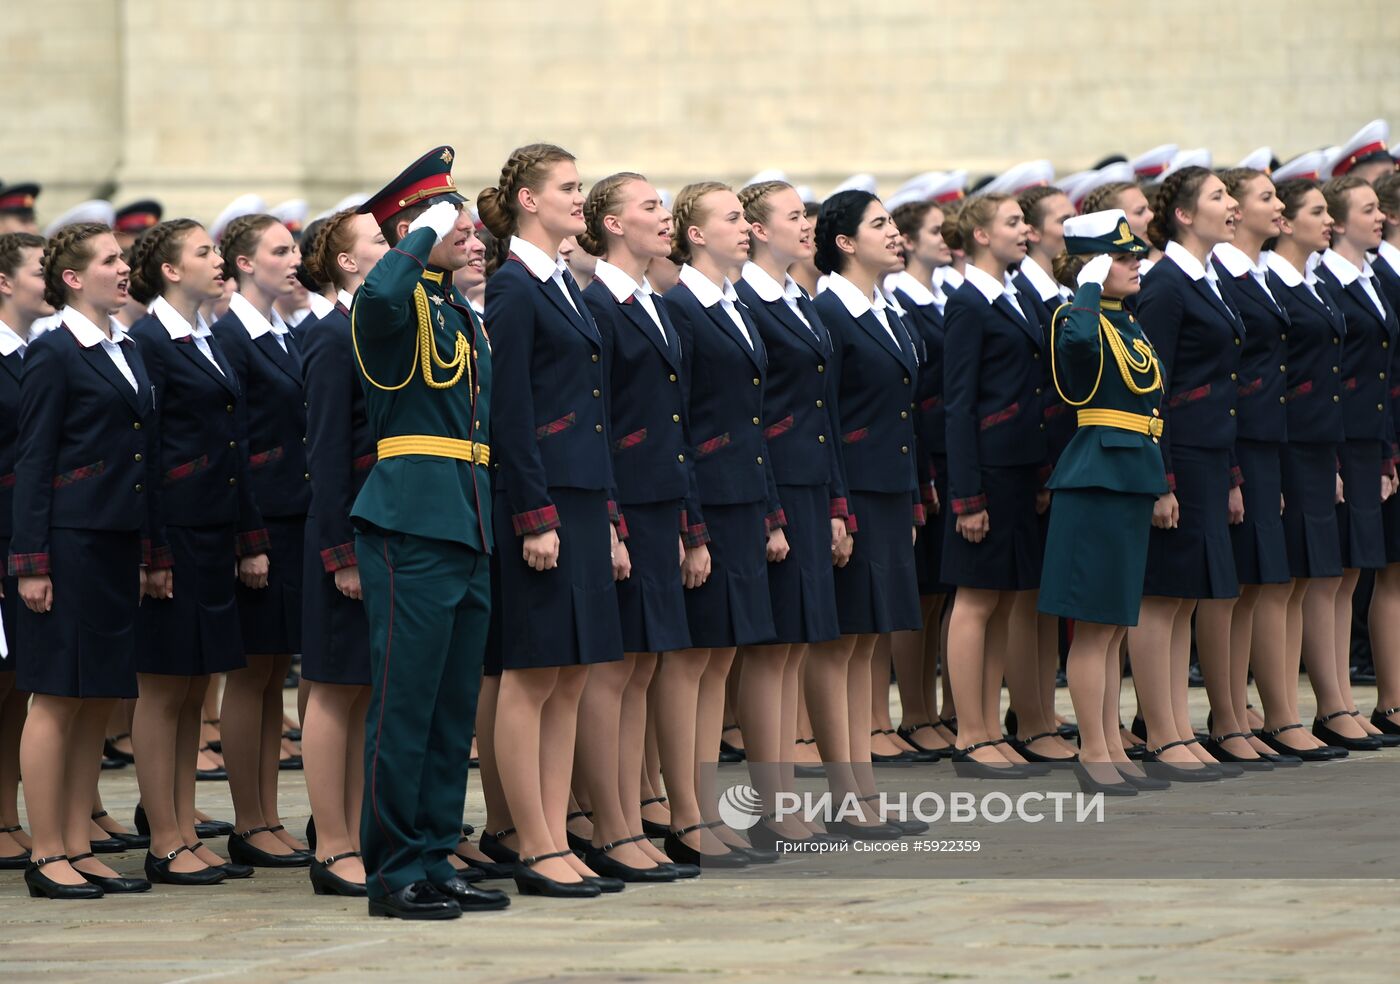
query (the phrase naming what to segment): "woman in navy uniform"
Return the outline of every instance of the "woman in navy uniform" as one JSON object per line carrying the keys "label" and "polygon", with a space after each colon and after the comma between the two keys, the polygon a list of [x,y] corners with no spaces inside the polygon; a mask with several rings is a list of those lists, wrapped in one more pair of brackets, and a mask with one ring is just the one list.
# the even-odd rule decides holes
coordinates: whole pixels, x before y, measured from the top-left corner
{"label": "woman in navy uniform", "polygon": [[299,253],[288,229],[272,215],[254,214],[233,219],[220,238],[225,278],[236,280],[239,288],[230,298],[228,311],[212,328],[244,392],[251,395],[243,411],[247,424],[246,467],[254,498],[269,533],[269,549],[264,563],[253,557],[240,558],[237,600],[247,668],[228,673],[222,707],[223,752],[235,809],[235,834],[228,839],[231,859],[260,866],[305,866],[312,860],[305,846],[284,828],[278,818],[277,791],[283,717],[282,688],[292,655],[301,650],[301,624],[304,521],[310,501],[310,475],[306,467],[306,408],[300,352],[273,303],[294,293]]}
{"label": "woman in navy uniform", "polygon": [[168,577],[152,581],[139,623],[138,682],[141,693],[133,723],[133,741],[140,761],[141,805],[152,836],[145,872],[152,881],[190,885],[218,884],[230,875],[251,876],[251,867],[224,864],[223,859],[199,843],[195,833],[194,799],[201,710],[211,675],[245,667],[232,572],[239,556],[266,556],[266,533],[248,487],[242,451],[242,419],[236,409],[245,397],[197,307],[222,293],[222,260],[206,231],[191,219],[176,219],[148,229],[132,249],[132,296],[151,311],[131,329],[151,379],[157,409],[150,427],[153,466],[160,482],[153,490],[156,539],[164,543],[162,560],[171,566]]}
{"label": "woman in navy uniform", "polygon": [[[45,300],[42,261],[45,240],[31,233],[0,234],[0,546],[8,557],[12,526],[21,378],[24,357],[34,321],[54,312]],[[29,858],[30,837],[20,828],[18,813],[19,754],[21,735],[27,713],[30,694],[15,687],[17,607],[20,603],[16,579],[6,572],[0,576],[0,617],[3,621],[8,658],[0,658],[0,870],[24,868]]]}
{"label": "woman in navy uniform", "polygon": [[1131,233],[1124,212],[1114,209],[1071,218],[1064,223],[1065,254],[1055,261],[1056,277],[1077,287],[1072,300],[1054,311],[1051,329],[1052,380],[1057,394],[1075,413],[1076,433],[1062,454],[1048,483],[1056,498],[1049,526],[1038,608],[1043,613],[1075,620],[1075,635],[1066,668],[1080,732],[1080,786],[1116,795],[1134,795],[1138,788],[1163,788],[1167,783],[1149,779],[1127,758],[1119,731],[1120,650],[1126,627],[1137,623],[1155,499],[1168,489],[1160,451],[1162,368],[1136,319],[1122,303],[1139,291],[1138,266],[1150,247]]}
{"label": "woman in navy uniform", "polygon": [[941,512],[947,493],[948,474],[943,391],[944,306],[946,302],[935,282],[936,271],[952,263],[952,252],[942,234],[945,212],[935,201],[918,201],[899,206],[891,213],[903,239],[905,269],[886,280],[885,285],[906,313],[903,320],[918,336],[922,350],[916,394],[915,424],[921,497],[930,520],[920,532],[915,547],[923,623],[922,631],[891,635],[893,670],[900,693],[903,719],[897,734],[918,751],[952,752],[935,725],[939,717],[936,699],[946,600],[952,588],[940,579],[944,534]]}
{"label": "woman in navy uniform", "polygon": [[694,732],[668,744],[666,731],[659,733],[662,767],[670,800],[671,832],[664,845],[669,856],[682,862],[740,866],[758,858],[739,835],[717,820],[713,774],[694,766],[715,762],[722,732],[726,681],[738,647],[773,641],[776,635],[766,562],[782,562],[789,551],[763,424],[767,354],[756,325],[735,294],[731,283],[748,254],[749,226],[737,196],[726,185],[711,181],[685,185],[674,201],[671,260],[682,264],[679,283],[663,297],[663,306],[675,326],[684,356],[678,381],[685,401],[696,481],[686,499],[686,553],[683,570],[691,648],[667,658],[659,690],[668,706],[694,708]]}
{"label": "woman in navy uniform", "polygon": [[[878,198],[862,190],[849,190],[830,196],[822,205],[815,230],[816,265],[828,276],[826,290],[815,300],[819,317],[831,336],[834,410],[832,439],[840,441],[850,516],[858,520],[849,562],[834,572],[840,639],[811,646],[806,677],[807,706],[834,793],[871,800],[875,791],[871,761],[872,659],[880,636],[922,627],[913,542],[925,518],[918,488],[913,410],[918,363],[911,335],[878,288],[882,278],[900,267],[898,229]],[[860,821],[827,825],[829,831],[879,839],[915,832],[918,820],[906,827],[884,822],[876,810],[866,809]]]}
{"label": "woman in navy uniform", "polygon": [[1394,353],[1400,341],[1396,313],[1385,301],[1367,254],[1380,246],[1385,220],[1375,189],[1354,175],[1329,180],[1322,188],[1333,223],[1330,246],[1315,271],[1344,316],[1347,330],[1341,357],[1342,402],[1346,439],[1340,454],[1344,501],[1339,507],[1344,572],[1335,613],[1336,644],[1329,661],[1308,662],[1309,677],[1318,703],[1312,734],[1333,746],[1364,752],[1381,747],[1381,740],[1370,733],[1378,730],[1356,712],[1350,681],[1350,629],[1352,622],[1352,597],[1361,569],[1381,570],[1387,566],[1383,503],[1393,495],[1396,486],[1394,422],[1390,399]]}
{"label": "woman in navy uniform", "polygon": [[303,596],[302,678],[310,683],[301,737],[308,792],[316,825],[318,856],[309,870],[317,894],[363,896],[365,876],[358,850],[364,774],[363,761],[365,714],[370,698],[369,628],[362,602],[350,510],[376,459],[375,442],[366,417],[364,391],[357,373],[348,317],[354,293],[389,247],[373,216],[347,209],[330,216],[318,227],[303,257],[311,276],[336,290],[335,308],[311,326],[303,322],[302,343],[308,430],[307,460],[313,498],[307,518]]}
{"label": "woman in navy uniform", "polygon": [[[497,586],[499,646],[488,648],[486,673],[500,675],[494,741],[497,764],[519,840],[517,882],[522,891],[564,897],[591,897],[622,882],[597,880],[595,872],[568,849],[565,827],[579,704],[590,665],[621,659],[623,650],[613,577],[626,575],[628,561],[615,503],[604,392],[608,382],[600,335],[573,279],[556,264],[560,241],[583,230],[583,194],[573,156],[553,145],[537,144],[516,149],[503,166],[498,184],[477,196],[482,221],[497,239],[508,244],[508,258],[487,284],[486,322],[491,325],[495,379],[492,402],[495,490],[494,525],[500,571]],[[497,843],[509,832],[492,832]]]}
{"label": "woman in navy uniform", "polygon": [[1265,718],[1260,740],[1273,752],[1309,761],[1326,760],[1346,751],[1329,747],[1302,725],[1298,708],[1298,675],[1303,653],[1311,650],[1308,660],[1310,666],[1331,666],[1336,646],[1335,617],[1343,567],[1338,517],[1342,488],[1337,466],[1346,436],[1342,403],[1341,358],[1347,334],[1345,320],[1332,295],[1307,268],[1309,259],[1329,246],[1332,222],[1319,182],[1309,177],[1280,182],[1276,192],[1284,206],[1279,233],[1267,257],[1270,291],[1288,313],[1286,407],[1288,439],[1282,457],[1284,535],[1294,587],[1289,602],[1286,650],[1278,660],[1256,660],[1253,670]]}
{"label": "woman in navy uniform", "polygon": [[[1377,703],[1369,722],[1384,734],[1400,734],[1400,628],[1400,540],[1400,496],[1392,495],[1383,506],[1383,519],[1386,535],[1386,567],[1377,573],[1369,614],[1370,638],[1377,679]],[[1385,221],[1383,237],[1372,265],[1381,294],[1392,311],[1400,312],[1400,172],[1381,176],[1373,182]],[[1389,386],[1393,421],[1400,421],[1400,380]]]}
{"label": "woman in navy uniform", "polygon": [[33,832],[32,859],[24,875],[32,897],[91,898],[110,892],[149,891],[147,880],[120,877],[88,850],[90,816],[106,722],[117,699],[136,697],[136,619],[147,572],[142,570],[143,536],[152,530],[153,451],[149,437],[153,414],[152,390],[139,351],[111,317],[128,299],[129,269],[108,226],[83,223],[63,229],[49,242],[44,255],[45,298],[60,314],[60,326],[33,340],[27,348],[19,408],[20,448],[15,466],[14,525],[8,563],[24,607],[17,612],[17,687],[35,694],[20,746],[26,808]]}
{"label": "woman in navy uniform", "polygon": [[1243,507],[1234,460],[1237,388],[1245,327],[1221,292],[1210,254],[1218,243],[1233,240],[1236,204],[1221,180],[1204,167],[1189,166],[1171,174],[1160,185],[1148,236],[1165,255],[1144,278],[1136,312],[1163,365],[1165,430],[1161,445],[1169,490],[1156,505],[1140,622],[1129,634],[1134,680],[1147,727],[1147,761],[1167,763],[1176,778],[1204,780],[1240,773],[1238,766],[1218,764],[1193,733],[1186,704],[1192,615],[1195,611],[1200,661],[1208,677],[1228,666],[1230,613],[1239,591],[1228,525],[1242,519]]}
{"label": "woman in navy uniform", "polygon": [[[668,857],[648,841],[641,819],[641,778],[644,765],[649,688],[659,661],[691,646],[681,574],[684,499],[693,478],[686,445],[681,390],[671,379],[681,368],[680,339],[644,277],[651,260],[669,253],[671,218],[654,187],[640,174],[623,171],[594,183],[584,204],[585,229],[577,235],[580,249],[597,260],[583,297],[599,331],[610,382],[606,395],[618,506],[627,522],[631,574],[616,585],[625,658],[590,669],[580,714],[581,779],[592,815],[592,844],[585,857],[595,871],[633,881],[675,880]],[[686,728],[685,714],[661,712],[658,728]]]}
{"label": "woman in navy uniform", "polygon": [[964,775],[1025,776],[1024,759],[1000,733],[1000,691],[1005,652],[1023,652],[1035,644],[1029,631],[1010,632],[1027,621],[1013,617],[1019,594],[1039,588],[1041,557],[1037,510],[1046,445],[1041,411],[1045,385],[1045,336],[1033,308],[1005,283],[1007,268],[1025,255],[1027,230],[1019,204],[1011,197],[993,194],[970,199],[959,213],[954,245],[967,250],[966,282],[951,294],[947,307],[944,376],[950,482],[945,513],[944,579],[957,587],[947,640],[950,672],[958,709],[956,764]]}
{"label": "woman in navy uniform", "polygon": [[[832,358],[831,341],[811,299],[790,276],[789,269],[814,255],[814,227],[796,190],[784,181],[765,181],[742,188],[739,195],[750,230],[750,256],[734,289],[752,318],[768,356],[763,402],[764,430],[777,489],[787,524],[784,534],[790,549],[786,560],[768,565],[768,584],[776,631],[776,644],[741,649],[738,711],[751,778],[767,803],[777,791],[792,789],[790,774],[778,772],[797,736],[799,680],[810,645],[832,642],[840,636],[832,565],[847,564],[852,545],[843,465],[834,439],[835,377],[829,371]],[[778,839],[803,842],[815,835],[794,816],[777,823],[759,823],[748,834],[761,847],[773,848]],[[844,669],[839,678],[822,687],[844,684]]]}
{"label": "woman in navy uniform", "polygon": [[1266,242],[1277,234],[1284,207],[1271,180],[1261,171],[1236,167],[1221,174],[1228,194],[1238,202],[1234,241],[1217,244],[1212,259],[1223,292],[1244,322],[1245,336],[1237,382],[1237,439],[1234,453],[1242,475],[1243,521],[1230,527],[1240,596],[1232,612],[1228,659],[1222,665],[1202,664],[1211,708],[1209,752],[1222,761],[1254,763],[1258,767],[1267,748],[1252,734],[1246,707],[1251,653],[1259,654],[1258,663],[1281,659],[1286,649],[1285,628],[1292,580],[1282,519],[1282,450],[1287,439],[1287,342],[1291,319],[1269,286],[1262,253]]}

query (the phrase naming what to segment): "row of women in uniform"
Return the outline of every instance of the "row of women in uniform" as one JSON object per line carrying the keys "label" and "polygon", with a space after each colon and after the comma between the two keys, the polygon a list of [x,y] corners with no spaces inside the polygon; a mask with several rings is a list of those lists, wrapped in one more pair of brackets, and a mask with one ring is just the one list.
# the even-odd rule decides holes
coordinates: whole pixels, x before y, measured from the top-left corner
{"label": "row of women in uniform", "polygon": [[[496,624],[477,722],[488,819],[480,845],[462,843],[459,862],[479,876],[502,877],[523,856],[556,885],[556,894],[594,895],[603,876],[672,881],[691,868],[772,861],[776,843],[846,835],[900,837],[918,824],[878,815],[824,828],[767,817],[745,837],[716,822],[713,777],[697,766],[719,744],[726,678],[739,655],[738,711],[760,793],[769,800],[790,783],[800,687],[827,775],[836,791],[876,798],[870,767],[871,667],[882,638],[925,629],[921,597],[954,589],[947,659],[956,707],[956,760],[972,774],[1025,775],[1030,758],[1066,759],[1047,699],[1031,594],[1041,584],[1044,514],[1046,613],[1111,628],[1078,632],[1069,670],[1087,764],[1112,764],[1083,780],[1125,791],[1154,781],[1129,763],[1117,727],[1118,629],[1137,623],[1142,571],[1149,571],[1132,653],[1151,753],[1183,780],[1224,775],[1221,758],[1283,762],[1338,746],[1307,740],[1297,723],[1296,686],[1263,696],[1272,742],[1261,750],[1243,708],[1242,665],[1228,646],[1223,675],[1206,639],[1250,560],[1287,564],[1288,604],[1331,586],[1338,609],[1348,573],[1385,559],[1356,552],[1386,543],[1382,499],[1392,431],[1384,356],[1395,336],[1390,301],[1368,287],[1366,250],[1381,247],[1376,192],[1353,176],[1278,189],[1262,174],[1180,168],[1153,191],[1108,183],[1089,194],[1077,255],[1121,254],[1106,266],[1060,256],[1070,215],[1053,189],[911,203],[893,218],[869,191],[847,190],[811,210],[785,181],[685,187],[668,210],[643,176],[619,173],[592,185],[560,147],[521,147],[477,204],[501,255],[485,291],[485,319],[502,385],[494,389]],[[353,292],[388,245],[368,217],[337,212],[306,244],[316,282],[332,285],[337,309],[293,334],[275,311],[296,288],[297,245],[273,216],[240,218],[223,231],[222,253],[188,220],[161,223],[137,242],[129,265],[104,227],[64,229],[44,249],[30,240],[6,276],[39,282],[65,328],[29,340],[16,331],[26,385],[19,389],[11,605],[19,688],[37,693],[21,749],[33,836],[30,891],[54,897],[145,889],[88,854],[88,809],[106,713],[113,698],[135,696],[150,879],[195,885],[251,874],[254,865],[310,865],[317,891],[357,894],[360,730],[369,670],[347,514],[372,455],[348,331]],[[1267,329],[1250,331],[1216,267],[1215,249],[1244,230],[1275,231],[1266,270],[1242,271],[1288,317],[1290,300],[1328,315],[1332,334],[1279,364],[1280,406],[1330,387],[1338,420],[1330,445],[1304,432],[1273,443],[1281,477],[1297,446],[1312,455],[1276,524],[1258,502],[1279,500],[1249,441],[1232,426],[1255,383],[1244,363]],[[193,774],[199,705],[209,673],[229,672],[222,717],[236,816],[227,862],[194,839]],[[305,754],[319,844],[314,860],[275,809],[284,662],[304,651]],[[1188,730],[1184,682],[1193,601],[1212,690],[1213,748],[1207,752]],[[641,815],[645,749],[653,735],[668,798],[665,838]],[[1026,247],[1037,242],[1074,301],[1055,317]],[[582,292],[556,260],[570,235],[601,261]],[[1070,460],[1090,463],[1076,476],[1046,447],[1058,417],[1077,423]],[[1315,688],[1345,639],[1301,639]],[[109,322],[132,284],[151,313],[127,335]],[[1002,676],[1023,722],[1014,745],[996,727]],[[1145,231],[1162,254],[1133,302]],[[1371,335],[1345,300],[1364,297],[1381,316]],[[658,297],[646,279],[679,263],[678,284]],[[1353,706],[1318,724],[1342,745]],[[815,301],[793,276],[815,267],[827,276]],[[485,264],[474,258],[457,285],[479,295]],[[238,282],[212,330],[199,314]],[[1325,282],[1348,256],[1360,272],[1332,289]],[[0,315],[18,321],[39,314],[7,300]],[[1131,504],[1073,494],[1076,488],[1110,492]],[[1302,345],[1298,330],[1277,332],[1279,345]]]}

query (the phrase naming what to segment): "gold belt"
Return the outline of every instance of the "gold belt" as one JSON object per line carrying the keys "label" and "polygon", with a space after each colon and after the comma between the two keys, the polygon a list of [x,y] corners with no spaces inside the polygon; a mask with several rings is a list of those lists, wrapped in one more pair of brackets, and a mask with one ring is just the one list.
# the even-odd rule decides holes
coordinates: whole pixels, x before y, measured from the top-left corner
{"label": "gold belt", "polygon": [[407,455],[425,455],[451,458],[488,466],[490,462],[490,447],[484,443],[430,435],[406,435],[380,439],[376,445],[379,459]]}
{"label": "gold belt", "polygon": [[1164,431],[1164,423],[1160,417],[1143,415],[1122,411],[1107,409],[1080,409],[1077,414],[1078,427],[1101,426],[1124,430],[1159,438]]}

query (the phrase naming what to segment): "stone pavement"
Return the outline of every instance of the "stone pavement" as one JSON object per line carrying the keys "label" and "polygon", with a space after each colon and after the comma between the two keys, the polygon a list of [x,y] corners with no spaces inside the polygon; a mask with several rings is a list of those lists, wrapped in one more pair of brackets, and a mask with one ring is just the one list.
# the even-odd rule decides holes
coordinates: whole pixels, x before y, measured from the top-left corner
{"label": "stone pavement", "polygon": [[[576,902],[516,897],[510,910],[437,925],[368,919],[363,901],[313,897],[304,871],[259,870],[254,879],[207,889],[158,888],[146,895],[70,904],[28,899],[18,872],[0,872],[0,982],[51,981],[407,981],[537,982],[550,980],[708,982],[940,981],[1283,982],[1395,980],[1394,955],[1400,944],[1400,884],[1395,880],[1251,880],[854,879],[709,875],[685,884],[629,887],[623,894]],[[103,774],[103,800],[114,815],[129,819],[137,794],[133,769]],[[308,813],[303,782],[295,772],[283,775],[282,810],[288,825],[298,830]],[[231,817],[226,783],[200,783],[199,804],[215,816]],[[466,819],[481,824],[483,808],[474,780]],[[117,857],[118,871],[138,873],[142,857],[139,852]],[[1192,690],[1193,719],[1205,719],[1204,691]],[[1358,705],[1369,712],[1375,692],[1359,688]],[[1371,755],[1400,765],[1400,749]]]}

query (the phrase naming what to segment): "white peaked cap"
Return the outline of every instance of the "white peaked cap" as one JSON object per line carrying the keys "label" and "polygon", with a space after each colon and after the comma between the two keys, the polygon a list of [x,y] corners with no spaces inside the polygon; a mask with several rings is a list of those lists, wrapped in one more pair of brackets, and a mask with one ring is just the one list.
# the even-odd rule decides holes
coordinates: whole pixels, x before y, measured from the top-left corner
{"label": "white peaked cap", "polygon": [[1368,123],[1359,130],[1345,143],[1331,152],[1321,171],[1322,180],[1345,175],[1357,164],[1383,153],[1388,154],[1387,146],[1390,138],[1389,127],[1385,120],[1377,119]]}
{"label": "white peaked cap", "polygon": [[863,191],[873,195],[877,193],[877,179],[870,173],[859,173],[850,176],[841,182],[828,193],[828,198],[838,193],[853,190]]}
{"label": "white peaked cap", "polygon": [[1159,180],[1163,180],[1169,175],[1187,167],[1198,166],[1208,168],[1212,168],[1212,154],[1207,148],[1194,148],[1178,151]]}
{"label": "white peaked cap", "polygon": [[1315,180],[1319,179],[1322,167],[1325,162],[1325,152],[1318,150],[1305,152],[1282,164],[1270,175],[1276,185],[1291,179],[1304,179]]}
{"label": "white peaked cap", "polygon": [[960,199],[964,196],[968,181],[968,174],[966,170],[958,169],[943,175],[939,181],[931,183],[926,190],[926,194],[929,199],[940,204],[946,204]]}
{"label": "white peaked cap", "polygon": [[978,194],[1003,194],[1016,196],[1031,188],[1051,185],[1054,178],[1054,165],[1048,160],[1041,159],[1020,163],[1007,170],[979,190]]}
{"label": "white peaked cap", "polygon": [[270,208],[269,213],[285,224],[294,224],[299,225],[304,224],[309,214],[309,205],[304,199],[290,199]]}
{"label": "white peaked cap", "polygon": [[1177,144],[1162,144],[1134,158],[1129,163],[1138,181],[1158,181],[1170,165],[1178,150]]}
{"label": "white peaked cap", "polygon": [[1272,147],[1264,146],[1256,149],[1247,155],[1238,163],[1235,167],[1252,169],[1269,173],[1273,157]]}
{"label": "white peaked cap", "polygon": [[96,223],[111,226],[115,223],[115,209],[111,201],[94,199],[81,202],[63,213],[47,225],[44,231],[44,237],[50,238],[63,228],[80,223]]}
{"label": "white peaked cap", "polygon": [[790,182],[786,172],[780,169],[771,168],[759,171],[750,177],[741,187],[745,187],[766,182],[773,181]]}
{"label": "white peaked cap", "polygon": [[230,223],[239,217],[266,212],[267,208],[266,202],[259,196],[251,193],[240,196],[232,201],[219,215],[211,225],[209,231],[211,238],[217,242],[221,239],[224,232]]}

